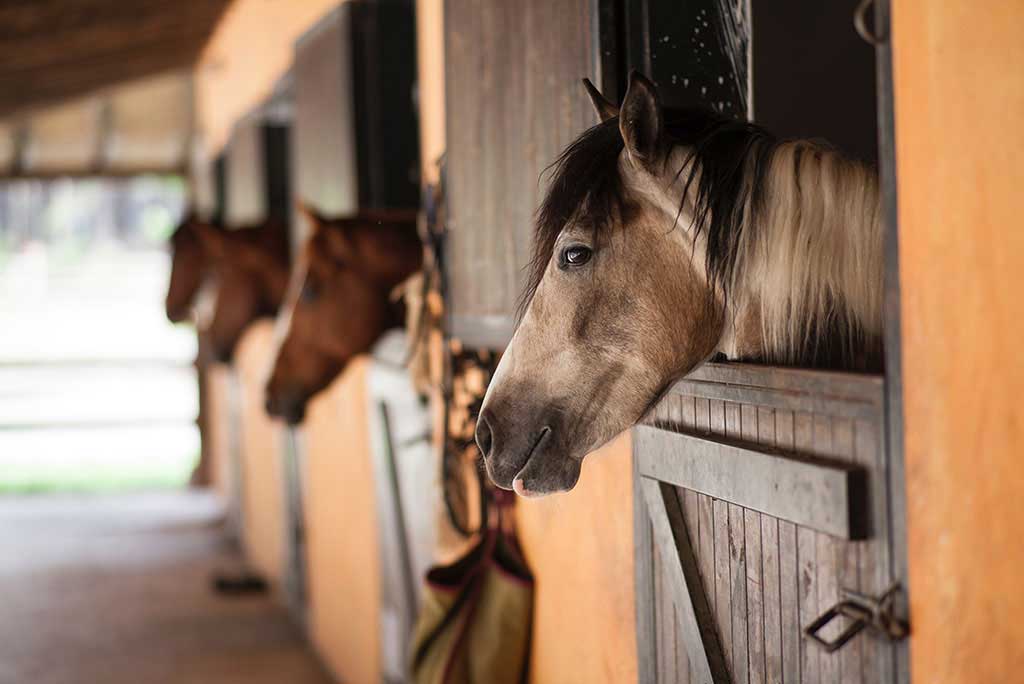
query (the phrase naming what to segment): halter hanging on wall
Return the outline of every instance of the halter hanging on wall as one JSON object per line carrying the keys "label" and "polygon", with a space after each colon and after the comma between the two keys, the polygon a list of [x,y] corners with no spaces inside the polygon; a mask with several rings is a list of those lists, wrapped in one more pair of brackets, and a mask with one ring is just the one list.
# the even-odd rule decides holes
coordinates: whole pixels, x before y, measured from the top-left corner
{"label": "halter hanging on wall", "polygon": [[[442,349],[442,365],[440,381],[444,431],[441,459],[441,482],[446,514],[453,528],[467,538],[487,526],[489,504],[494,498],[491,486],[484,475],[480,455],[474,440],[476,421],[486,388],[497,365],[498,355],[490,351],[464,348],[459,341],[451,338],[446,315],[450,303],[445,263],[447,233],[446,210],[446,160],[443,155],[438,161],[440,183],[425,188],[423,200],[424,218],[421,237],[426,249],[424,274],[420,296],[420,324],[413,333],[412,345],[429,345],[429,329],[440,328]],[[433,311],[431,302],[440,300],[441,312]]]}

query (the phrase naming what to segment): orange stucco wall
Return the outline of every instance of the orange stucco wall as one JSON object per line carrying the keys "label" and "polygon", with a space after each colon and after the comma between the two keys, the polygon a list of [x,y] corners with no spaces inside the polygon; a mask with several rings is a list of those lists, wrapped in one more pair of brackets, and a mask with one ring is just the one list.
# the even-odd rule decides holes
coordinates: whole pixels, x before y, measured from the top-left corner
{"label": "orange stucco wall", "polygon": [[324,14],[340,4],[340,0],[235,0],[220,21],[198,61],[195,72],[196,105],[199,128],[210,150],[218,150],[226,141],[234,123],[269,95],[274,85],[286,72],[291,65],[294,41]]}
{"label": "orange stucco wall", "polygon": [[[339,682],[372,682],[380,680],[379,645],[380,575],[374,485],[366,407],[366,359],[356,359],[342,376],[311,402],[302,433],[305,496],[304,511],[306,525],[309,634],[316,651]],[[286,507],[282,463],[283,425],[266,416],[263,406],[265,377],[274,351],[273,323],[266,319],[249,327],[235,353],[234,369],[218,365],[210,369],[214,454],[217,491],[227,500],[233,493],[227,465],[231,446],[231,372],[237,375],[240,416],[237,424],[242,473],[243,546],[247,561],[277,588],[284,574]]]}
{"label": "orange stucco wall", "polygon": [[232,495],[233,479],[231,465],[232,434],[230,408],[232,397],[232,367],[222,364],[209,364],[205,368],[208,397],[207,431],[203,438],[211,441],[206,453],[210,459],[208,466],[210,485],[226,503]]}
{"label": "orange stucco wall", "polygon": [[305,499],[310,600],[309,623],[314,646],[339,682],[380,682],[379,644],[380,576],[373,470],[370,449],[366,394],[367,360],[358,357],[337,380],[311,403],[303,429],[306,448]]}
{"label": "orange stucco wall", "polygon": [[436,162],[445,150],[445,96],[443,0],[416,0],[417,39],[417,63],[420,88],[419,101],[421,164],[424,182],[436,183],[438,178]]}
{"label": "orange stucco wall", "polygon": [[1024,235],[1020,222],[1024,159],[1024,3],[915,0],[893,0],[894,63],[902,303],[905,422],[911,603],[913,680],[925,684],[1020,681],[1024,674],[1024,595],[1022,588],[1024,509],[1021,499],[1024,488],[1024,412],[1021,408],[1024,368],[1019,351],[1024,334]]}
{"label": "orange stucco wall", "polygon": [[517,516],[522,547],[536,579],[534,623],[530,672],[532,681],[541,684],[601,683],[633,682],[637,679],[635,628],[631,442],[628,433],[587,458],[579,483],[570,494],[535,500],[518,500]]}
{"label": "orange stucco wall", "polygon": [[282,458],[283,424],[271,420],[264,410],[264,390],[266,374],[273,355],[273,322],[266,318],[250,326],[241,339],[235,353],[235,364],[240,384],[240,437],[242,472],[243,543],[249,562],[275,587],[283,580],[286,554],[285,541],[286,517],[285,484]]}

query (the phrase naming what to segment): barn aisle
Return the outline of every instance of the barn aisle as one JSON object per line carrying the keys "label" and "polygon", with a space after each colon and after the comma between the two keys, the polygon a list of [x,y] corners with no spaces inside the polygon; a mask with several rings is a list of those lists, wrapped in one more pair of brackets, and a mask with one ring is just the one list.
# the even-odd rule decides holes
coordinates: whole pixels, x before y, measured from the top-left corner
{"label": "barn aisle", "polygon": [[0,591],[4,604],[0,626],[0,684],[121,684],[202,684],[261,683],[326,684],[330,681],[284,610],[266,597],[221,598],[209,591],[209,579],[214,570],[234,568],[238,557],[224,542],[219,526],[220,510],[215,498],[202,492],[179,491],[141,494],[0,497]]}

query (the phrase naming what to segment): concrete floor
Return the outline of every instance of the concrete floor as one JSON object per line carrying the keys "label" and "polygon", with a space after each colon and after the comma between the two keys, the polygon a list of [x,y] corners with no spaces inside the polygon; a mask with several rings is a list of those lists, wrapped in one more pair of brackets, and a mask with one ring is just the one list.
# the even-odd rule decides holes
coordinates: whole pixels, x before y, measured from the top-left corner
{"label": "concrete floor", "polygon": [[265,596],[222,598],[208,590],[213,572],[238,568],[238,558],[223,541],[218,522],[221,513],[214,498],[200,491],[133,495],[0,497],[0,684],[329,684],[329,679],[282,608]]}

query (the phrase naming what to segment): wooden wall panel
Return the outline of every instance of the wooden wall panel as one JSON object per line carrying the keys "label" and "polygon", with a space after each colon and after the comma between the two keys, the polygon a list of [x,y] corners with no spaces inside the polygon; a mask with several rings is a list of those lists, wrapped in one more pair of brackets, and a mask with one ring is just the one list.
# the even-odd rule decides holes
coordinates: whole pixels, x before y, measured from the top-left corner
{"label": "wooden wall panel", "polygon": [[632,479],[631,444],[628,432],[609,445],[588,457],[579,484],[570,494],[534,500],[518,499],[517,516],[522,547],[536,579],[534,625],[530,675],[533,682],[588,683],[637,681],[634,607]]}
{"label": "wooden wall panel", "polygon": [[251,325],[240,340],[234,357],[239,380],[241,426],[240,443],[242,457],[243,539],[247,558],[257,572],[263,575],[276,591],[284,578],[287,554],[285,545],[286,517],[285,484],[282,458],[283,424],[271,420],[265,411],[265,376],[275,346],[272,320],[264,319]]}
{"label": "wooden wall panel", "polygon": [[307,544],[309,576],[309,627],[314,646],[339,682],[381,682],[379,651],[381,591],[376,510],[366,393],[367,359],[357,357],[331,386],[311,402],[303,429],[306,448],[305,467]]}
{"label": "wooden wall panel", "polygon": [[1024,435],[1020,396],[1024,381],[1020,347],[1024,334],[1024,235],[1020,226],[1021,172],[1024,155],[1024,40],[1024,5],[1016,2],[985,3],[894,0],[892,4],[902,321],[908,536],[913,630],[912,677],[927,684],[1017,681],[1024,671],[1024,598],[1020,578],[1024,563],[1021,447]]}
{"label": "wooden wall panel", "polygon": [[295,157],[297,196],[317,210],[328,215],[351,214],[359,209],[417,208],[419,200],[419,165],[418,124],[413,104],[416,65],[414,9],[412,3],[379,3],[351,0],[327,15],[296,41],[293,72],[296,119]]}
{"label": "wooden wall panel", "polygon": [[445,7],[446,105],[449,174],[451,311],[456,316],[511,316],[523,281],[523,267],[528,263],[533,214],[540,202],[543,185],[539,176],[569,142],[597,121],[579,80],[591,74],[591,0],[526,0],[517,3],[447,0]]}
{"label": "wooden wall panel", "polygon": [[356,133],[351,46],[347,39],[350,23],[348,15],[343,16],[339,9],[320,20],[296,42],[293,71],[294,80],[296,132],[294,156],[296,197],[326,215],[342,215],[354,213],[358,208],[358,169],[354,143]]}
{"label": "wooden wall panel", "polygon": [[230,226],[252,225],[265,219],[267,214],[266,177],[267,172],[264,149],[263,128],[263,118],[257,111],[237,122],[228,141],[226,178],[227,184],[227,205],[225,209],[225,221]]}

